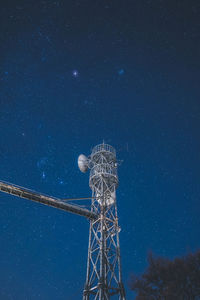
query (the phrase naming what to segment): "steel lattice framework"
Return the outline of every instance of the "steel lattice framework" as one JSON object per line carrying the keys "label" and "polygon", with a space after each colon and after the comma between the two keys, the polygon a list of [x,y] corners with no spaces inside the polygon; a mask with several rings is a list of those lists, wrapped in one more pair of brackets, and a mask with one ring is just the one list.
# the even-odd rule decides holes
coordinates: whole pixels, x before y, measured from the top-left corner
{"label": "steel lattice framework", "polygon": [[119,235],[120,229],[118,225],[117,207],[116,200],[116,190],[118,183],[117,168],[116,153],[114,148],[109,145],[101,144],[93,148],[91,155],[89,158],[89,165],[91,169],[90,174],[90,179],[89,183],[92,190],[92,200],[91,211],[98,216],[98,218],[90,221],[89,243],[88,252],[88,258],[86,282],[84,291],[83,300],[96,299],[109,300],[112,295],[112,299],[116,299],[125,300],[125,293],[122,282],[121,273]]}
{"label": "steel lattice framework", "polygon": [[[115,149],[111,146],[103,143],[93,148],[91,155],[87,158],[83,155],[87,159],[83,163],[83,169],[90,169],[90,175],[89,184],[92,191],[91,211],[76,205],[67,203],[63,200],[53,197],[38,193],[34,191],[18,186],[0,180],[0,191],[60,209],[85,217],[90,220],[88,255],[86,281],[83,296],[83,300],[115,300],[125,300],[125,291],[123,286],[121,272],[120,251],[119,236],[120,228],[118,222],[116,196],[116,189],[118,185],[117,166],[116,154]],[[81,200],[80,199],[72,199],[74,200]]]}

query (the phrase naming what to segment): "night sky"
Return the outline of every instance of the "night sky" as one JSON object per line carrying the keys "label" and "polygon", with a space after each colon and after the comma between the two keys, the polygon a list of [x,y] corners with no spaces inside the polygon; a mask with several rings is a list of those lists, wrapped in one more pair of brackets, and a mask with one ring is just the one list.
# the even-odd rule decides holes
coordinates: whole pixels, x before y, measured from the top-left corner
{"label": "night sky", "polygon": [[[123,279],[127,294],[127,300],[135,299],[133,293],[129,290],[128,283],[132,272],[142,273],[147,265],[147,251],[172,259],[198,249],[200,245],[200,187],[199,183],[200,165],[200,90],[199,86],[200,68],[200,1],[166,1],[162,0],[86,1],[69,0],[47,1],[2,1],[0,9],[0,179],[50,195],[62,198],[91,196],[87,175],[80,172],[77,165],[77,158],[80,153],[89,155],[92,147],[104,141],[115,147],[119,159],[123,161],[119,169],[119,186],[117,192],[119,222],[122,229],[120,235]],[[81,300],[86,273],[89,222],[84,218],[9,195],[0,193],[0,300]]]}

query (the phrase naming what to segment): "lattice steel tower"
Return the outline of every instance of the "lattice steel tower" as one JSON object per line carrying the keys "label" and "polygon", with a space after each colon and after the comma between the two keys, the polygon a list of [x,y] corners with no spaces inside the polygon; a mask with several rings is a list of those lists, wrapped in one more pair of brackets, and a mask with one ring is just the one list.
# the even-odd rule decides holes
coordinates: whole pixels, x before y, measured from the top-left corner
{"label": "lattice steel tower", "polygon": [[[103,143],[93,148],[91,155],[87,157],[81,153],[78,159],[78,164],[81,171],[85,173],[90,168],[89,184],[92,191],[92,197],[87,198],[65,199],[60,199],[35,192],[31,190],[5,182],[0,181],[0,191],[12,194],[19,197],[24,198],[76,214],[83,216],[90,220],[89,242],[86,281],[83,294],[83,300],[125,300],[125,291],[122,283],[121,272],[119,236],[120,229],[118,222],[116,196],[116,189],[118,185],[117,167],[116,150],[111,146]],[[79,200],[82,199],[91,199],[91,208],[90,210],[65,202],[68,200]]]}
{"label": "lattice steel tower", "polygon": [[[87,164],[90,169],[90,175],[89,184],[92,191],[92,198],[91,211],[98,215],[97,219],[90,221],[88,256],[86,282],[82,300],[98,299],[103,300],[116,299],[125,300],[125,292],[122,282],[121,269],[119,235],[120,229],[118,222],[116,196],[116,189],[118,185],[117,167],[116,152],[114,148],[109,145],[103,143],[94,147],[91,154],[88,158],[88,164],[86,159],[82,156],[80,161],[82,161],[82,167],[86,166],[85,171],[87,167]],[[81,164],[79,164],[81,170]]]}

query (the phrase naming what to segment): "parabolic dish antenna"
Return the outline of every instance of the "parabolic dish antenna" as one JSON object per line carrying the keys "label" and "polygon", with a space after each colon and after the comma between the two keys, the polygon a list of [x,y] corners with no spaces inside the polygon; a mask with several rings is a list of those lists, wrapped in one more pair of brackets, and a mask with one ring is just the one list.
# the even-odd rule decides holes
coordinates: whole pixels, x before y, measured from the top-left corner
{"label": "parabolic dish antenna", "polygon": [[87,173],[88,167],[88,159],[85,155],[81,154],[80,156],[79,154],[78,161],[78,166],[81,172],[85,173],[86,171]]}
{"label": "parabolic dish antenna", "polygon": [[97,201],[101,204],[99,205],[103,205],[107,204],[105,205],[110,206],[114,204],[116,200],[116,193],[114,190],[109,196],[108,194],[106,198],[105,199],[105,203],[102,203],[102,198],[100,193],[97,193],[96,196]]}

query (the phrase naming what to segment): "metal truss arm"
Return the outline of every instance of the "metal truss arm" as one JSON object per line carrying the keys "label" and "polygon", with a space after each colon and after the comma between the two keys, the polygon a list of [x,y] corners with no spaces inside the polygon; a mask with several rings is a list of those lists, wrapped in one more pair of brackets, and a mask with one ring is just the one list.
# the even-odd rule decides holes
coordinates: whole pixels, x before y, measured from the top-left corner
{"label": "metal truss arm", "polygon": [[86,209],[82,208],[78,206],[63,202],[59,199],[32,191],[28,189],[8,183],[1,181],[0,182],[0,191],[11,194],[15,196],[16,196],[37,202],[66,211],[72,213],[85,217],[92,220],[97,218],[96,214]]}

